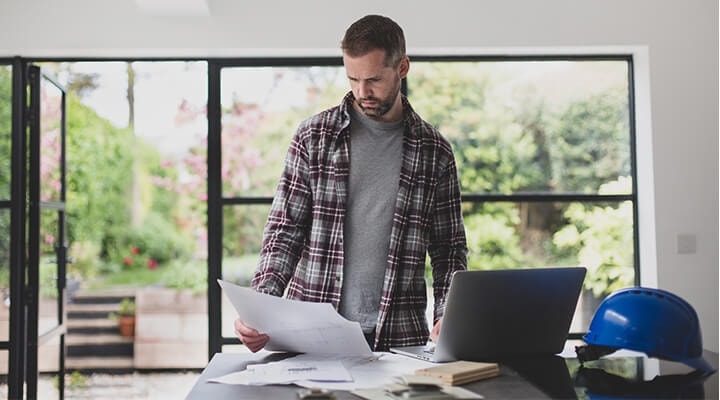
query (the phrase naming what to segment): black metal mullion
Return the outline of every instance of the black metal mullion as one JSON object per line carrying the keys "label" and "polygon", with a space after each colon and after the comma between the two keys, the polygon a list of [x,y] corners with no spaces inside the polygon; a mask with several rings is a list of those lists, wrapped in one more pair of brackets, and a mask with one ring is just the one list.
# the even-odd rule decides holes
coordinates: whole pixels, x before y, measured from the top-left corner
{"label": "black metal mullion", "polygon": [[[510,202],[514,203],[531,202],[617,202],[630,200],[634,200],[634,196],[630,194],[602,195],[596,194],[558,194],[548,193],[546,194],[535,193],[531,194],[463,194],[461,201],[477,203],[486,202]],[[272,197],[235,197],[231,198],[223,198],[221,201],[223,205],[248,205],[271,204],[273,199]]]}
{"label": "black metal mullion", "polygon": [[57,322],[60,329],[58,354],[59,370],[58,388],[59,400],[63,400],[65,392],[65,361],[66,347],[65,338],[67,331],[65,306],[67,293],[66,292],[67,283],[66,279],[68,256],[67,229],[66,187],[67,179],[66,150],[67,152],[67,118],[66,114],[67,98],[66,92],[63,88],[61,97],[60,156],[60,202],[62,207],[57,210],[58,218],[57,224],[58,238],[56,243],[57,273],[57,286],[58,300],[57,307],[58,317]]}
{"label": "black metal mullion", "polygon": [[8,386],[8,398],[15,399],[24,398],[26,347],[25,286],[26,245],[26,228],[25,219],[27,207],[26,193],[27,185],[27,131],[25,125],[26,107],[28,102],[26,86],[27,82],[25,73],[26,63],[17,57],[13,60],[12,77],[12,121],[11,204],[10,251],[10,303]]}
{"label": "black metal mullion", "polygon": [[[35,398],[37,394],[38,372],[38,343],[39,333],[38,329],[39,275],[39,258],[40,196],[40,184],[39,177],[31,175],[29,181],[28,255],[27,282],[26,288],[27,316],[27,346],[26,381],[28,398]],[[30,84],[30,103],[29,107],[30,137],[29,143],[30,163],[29,170],[36,174],[40,169],[40,123],[39,119],[41,90],[40,85],[40,68],[30,65],[27,70]]]}
{"label": "black metal mullion", "polygon": [[222,351],[222,315],[221,290],[216,280],[222,277],[222,243],[223,239],[222,222],[223,205],[221,201],[222,193],[221,170],[222,165],[221,138],[220,65],[209,61],[208,68],[208,93],[207,116],[208,125],[207,156],[207,193],[208,269],[208,287],[207,291],[208,301],[208,359],[212,359],[214,354]]}
{"label": "black metal mullion", "polygon": [[476,203],[487,202],[510,202],[514,203],[531,202],[617,202],[629,200],[633,200],[633,196],[628,194],[609,195],[589,194],[554,194],[550,193],[544,194],[538,194],[533,194],[462,194],[462,202],[472,202]]}
{"label": "black metal mullion", "polygon": [[[639,219],[638,189],[637,168],[637,136],[635,109],[635,101],[634,66],[632,56],[627,59],[628,67],[628,101],[630,140],[630,155],[632,184],[633,224],[633,245],[634,249],[633,254],[634,258],[635,280],[635,285],[639,286],[641,281],[640,264],[640,242]],[[654,216],[649,217],[654,219]]]}

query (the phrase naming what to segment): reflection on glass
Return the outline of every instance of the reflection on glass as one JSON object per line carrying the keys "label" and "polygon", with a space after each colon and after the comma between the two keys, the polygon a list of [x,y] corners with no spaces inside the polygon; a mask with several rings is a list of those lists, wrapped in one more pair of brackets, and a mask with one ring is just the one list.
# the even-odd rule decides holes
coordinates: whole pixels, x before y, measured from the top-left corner
{"label": "reflection on glass", "polygon": [[[623,177],[631,176],[630,149],[628,63],[622,61],[551,61],[415,62],[408,83],[409,98],[418,113],[435,126],[451,141],[456,153],[462,190],[466,193],[594,193]],[[629,187],[611,186],[611,194],[631,194]]]}
{"label": "reflection on glass", "polygon": [[63,93],[60,89],[47,79],[43,79],[41,84],[40,117],[40,147],[41,151],[40,164],[40,191],[41,201],[61,201],[61,166],[62,144],[61,138],[63,127],[62,113]]}
{"label": "reflection on glass", "polygon": [[58,325],[58,300],[59,293],[57,288],[58,268],[56,260],[55,247],[57,244],[57,234],[58,214],[56,210],[42,210],[41,217],[40,249],[39,270],[39,320],[38,331],[40,335],[50,330]]}
{"label": "reflection on glass", "polygon": [[10,66],[4,66],[0,65],[0,200],[9,199],[10,195],[11,171],[11,142],[12,120],[11,110],[12,100],[12,74]]}
{"label": "reflection on glass", "polygon": [[468,269],[495,269],[552,266],[585,266],[588,270],[582,296],[585,312],[573,326],[581,331],[587,328],[594,311],[604,297],[616,290],[634,285],[633,224],[633,214],[631,201],[605,203],[586,203],[534,202],[516,203],[504,202],[482,203],[465,203],[463,207],[469,253]]}
{"label": "reflection on glass", "polygon": [[300,122],[329,107],[339,104],[348,87],[342,67],[239,67],[223,69],[221,77],[222,139],[222,167],[223,197],[252,196],[272,196],[282,169],[282,164],[291,138]]}

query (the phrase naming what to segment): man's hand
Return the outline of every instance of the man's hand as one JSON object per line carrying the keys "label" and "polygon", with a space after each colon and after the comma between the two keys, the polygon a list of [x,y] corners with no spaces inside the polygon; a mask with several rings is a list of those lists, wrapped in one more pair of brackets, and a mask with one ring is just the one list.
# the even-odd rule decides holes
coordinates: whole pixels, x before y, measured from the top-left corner
{"label": "man's hand", "polygon": [[269,335],[259,333],[256,329],[246,326],[241,319],[237,318],[234,322],[235,334],[248,349],[254,353],[265,347],[269,340]]}
{"label": "man's hand", "polygon": [[430,340],[435,343],[437,343],[437,341],[440,331],[443,319],[442,316],[437,322],[432,329],[430,333]]}

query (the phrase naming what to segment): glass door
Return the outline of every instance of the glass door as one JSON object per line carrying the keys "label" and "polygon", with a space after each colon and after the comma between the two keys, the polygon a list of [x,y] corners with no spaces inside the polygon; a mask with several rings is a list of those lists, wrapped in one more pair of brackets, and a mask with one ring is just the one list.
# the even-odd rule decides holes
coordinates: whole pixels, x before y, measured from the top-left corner
{"label": "glass door", "polygon": [[[26,382],[28,399],[37,396],[38,360],[56,365],[60,377],[64,377],[64,366],[66,322],[65,300],[67,251],[66,234],[65,180],[66,96],[64,88],[41,71],[40,67],[29,65],[28,70],[29,94],[29,114],[26,125],[29,133],[28,222],[27,305],[27,347]],[[64,379],[58,379],[60,399],[64,392]]]}

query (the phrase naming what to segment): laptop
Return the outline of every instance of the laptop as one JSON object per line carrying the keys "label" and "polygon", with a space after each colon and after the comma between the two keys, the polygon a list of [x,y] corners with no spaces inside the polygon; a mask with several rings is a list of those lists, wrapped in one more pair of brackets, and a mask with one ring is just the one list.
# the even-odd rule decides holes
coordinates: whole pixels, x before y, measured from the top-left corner
{"label": "laptop", "polygon": [[586,272],[585,267],[545,267],[536,268],[472,271],[458,271],[453,276],[447,297],[442,327],[436,344],[421,346],[391,347],[391,352],[434,362],[446,362],[459,360],[493,362],[520,357],[554,355],[563,351]]}

